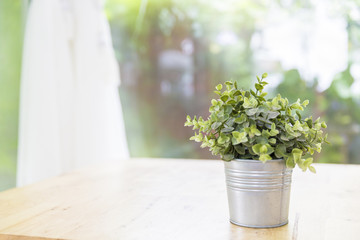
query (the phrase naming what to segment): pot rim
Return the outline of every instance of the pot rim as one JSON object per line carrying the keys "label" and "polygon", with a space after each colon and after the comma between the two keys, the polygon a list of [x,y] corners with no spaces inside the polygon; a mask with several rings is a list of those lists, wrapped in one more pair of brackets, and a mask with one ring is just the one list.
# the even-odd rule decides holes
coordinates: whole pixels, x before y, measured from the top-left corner
{"label": "pot rim", "polygon": [[[259,162],[263,163],[259,160],[255,159],[233,159],[227,162],[235,161],[242,162],[253,162],[257,163]],[[268,161],[269,162],[284,161],[284,159],[282,158],[280,159],[272,159],[265,162],[265,165]]]}

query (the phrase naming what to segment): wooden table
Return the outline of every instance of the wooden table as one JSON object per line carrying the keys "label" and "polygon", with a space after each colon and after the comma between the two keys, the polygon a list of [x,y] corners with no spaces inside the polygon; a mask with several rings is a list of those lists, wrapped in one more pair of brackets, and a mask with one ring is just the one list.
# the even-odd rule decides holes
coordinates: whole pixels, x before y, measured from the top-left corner
{"label": "wooden table", "polygon": [[144,239],[188,240],[267,239],[290,239],[343,240],[360,239],[360,166],[346,165],[316,164],[317,174],[303,173],[299,170],[294,170],[289,223],[282,227],[270,229],[254,229],[235,226],[229,223],[226,194],[222,162],[213,160],[163,159],[131,159],[114,166],[92,168],[48,180],[26,187],[13,189],[0,193],[0,239],[22,240],[27,239],[94,239],[98,240],[113,239],[133,240]]}

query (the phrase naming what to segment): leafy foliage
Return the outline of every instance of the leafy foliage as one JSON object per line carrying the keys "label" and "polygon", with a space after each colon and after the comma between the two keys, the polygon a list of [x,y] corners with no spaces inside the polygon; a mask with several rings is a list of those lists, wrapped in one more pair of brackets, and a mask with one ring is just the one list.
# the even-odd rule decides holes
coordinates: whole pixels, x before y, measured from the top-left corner
{"label": "leafy foliage", "polygon": [[230,161],[235,158],[259,160],[263,162],[273,159],[284,158],[286,162],[286,167],[293,168],[297,165],[304,171],[308,170],[315,172],[314,166],[311,166],[313,159],[312,156],[315,151],[320,152],[322,144],[327,141],[327,134],[324,135],[322,129],[327,127],[325,122],[320,122],[319,118],[314,122],[312,117],[304,118],[301,112],[309,104],[308,100],[301,102],[299,98],[296,102],[290,104],[287,98],[282,98],[280,94],[271,99],[265,99],[267,93],[262,91],[268,83],[264,79],[268,76],[265,72],[260,79],[257,75],[257,83],[255,83],[255,91],[251,90],[245,91],[239,88],[236,81],[227,81],[224,85],[220,84],[216,86],[215,92],[220,98],[211,100],[211,105],[209,109],[210,115],[207,119],[187,116],[185,126],[192,126],[196,134],[189,139],[202,143],[201,148],[208,147],[213,155],[220,155],[223,160]]}

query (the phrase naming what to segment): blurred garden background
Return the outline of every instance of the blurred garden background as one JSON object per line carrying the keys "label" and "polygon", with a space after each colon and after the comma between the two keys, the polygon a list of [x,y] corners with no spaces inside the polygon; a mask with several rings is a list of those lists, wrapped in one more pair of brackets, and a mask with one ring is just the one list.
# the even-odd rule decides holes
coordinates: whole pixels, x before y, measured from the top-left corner
{"label": "blurred garden background", "polygon": [[[207,116],[210,100],[215,97],[213,90],[217,84],[233,78],[244,88],[252,87],[256,75],[268,72],[268,91],[273,95],[278,93],[292,101],[310,99],[307,113],[322,118],[327,122],[330,145],[325,146],[324,151],[316,156],[316,162],[360,164],[360,0],[279,0],[275,1],[261,0],[212,0],[106,0],[105,13],[110,23],[114,47],[120,68],[122,85],[119,90],[122,104],[129,148],[131,157],[195,158],[214,158],[208,151],[189,141],[192,131],[183,127],[186,115],[198,115]],[[15,186],[19,85],[20,80],[22,38],[28,1],[12,0],[0,1],[0,190]]]}

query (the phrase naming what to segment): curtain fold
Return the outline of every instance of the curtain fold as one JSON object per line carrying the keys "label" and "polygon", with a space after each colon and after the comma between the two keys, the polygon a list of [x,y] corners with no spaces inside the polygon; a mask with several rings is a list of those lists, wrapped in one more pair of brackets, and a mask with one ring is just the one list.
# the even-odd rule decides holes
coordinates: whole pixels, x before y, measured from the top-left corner
{"label": "curtain fold", "polygon": [[102,5],[99,0],[33,0],[30,5],[27,19],[24,43],[21,85],[17,180],[17,185],[21,186],[92,164],[104,163],[129,157],[118,91],[119,77],[118,67],[112,47],[111,36],[108,23],[103,13]]}

